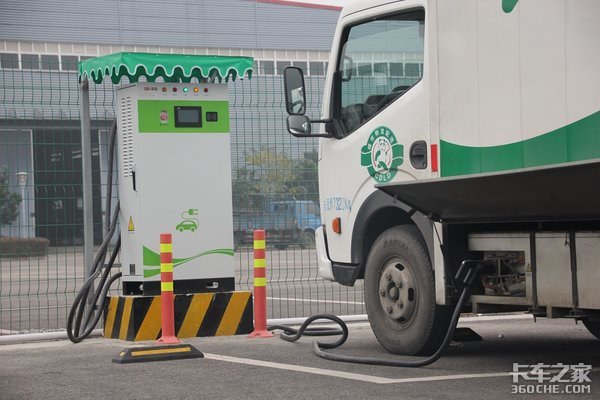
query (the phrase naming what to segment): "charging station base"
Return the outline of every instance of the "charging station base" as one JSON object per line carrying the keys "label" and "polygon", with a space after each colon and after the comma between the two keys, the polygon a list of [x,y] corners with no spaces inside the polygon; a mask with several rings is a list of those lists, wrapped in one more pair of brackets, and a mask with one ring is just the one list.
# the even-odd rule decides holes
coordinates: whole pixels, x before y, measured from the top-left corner
{"label": "charging station base", "polygon": [[[254,330],[252,293],[248,291],[236,291],[179,295],[174,295],[175,325],[175,331],[179,339],[195,337],[228,336],[232,335],[249,334]],[[104,317],[104,337],[132,341],[156,340],[160,337],[161,329],[161,305],[160,296],[112,296],[105,302]]]}

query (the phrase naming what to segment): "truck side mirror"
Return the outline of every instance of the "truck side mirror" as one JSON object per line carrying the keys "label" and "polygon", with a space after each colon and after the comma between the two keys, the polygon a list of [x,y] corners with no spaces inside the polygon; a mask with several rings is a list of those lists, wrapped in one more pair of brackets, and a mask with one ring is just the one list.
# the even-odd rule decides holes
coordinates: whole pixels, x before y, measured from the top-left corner
{"label": "truck side mirror", "polygon": [[287,113],[292,116],[297,115],[304,115],[306,111],[306,103],[304,77],[302,69],[295,67],[286,67],[284,70],[284,81],[286,105]]}
{"label": "truck side mirror", "polygon": [[311,123],[331,123],[332,119],[326,119],[312,120],[305,116],[306,110],[306,99],[304,78],[302,69],[291,66],[284,69],[284,86],[287,114],[288,112],[287,125],[288,130],[293,136],[300,137],[317,137],[332,138],[332,133],[320,133],[312,134]]}
{"label": "truck side mirror", "polygon": [[311,122],[309,118],[304,115],[289,115],[287,119],[287,126],[288,130],[293,136],[302,137],[311,136]]}

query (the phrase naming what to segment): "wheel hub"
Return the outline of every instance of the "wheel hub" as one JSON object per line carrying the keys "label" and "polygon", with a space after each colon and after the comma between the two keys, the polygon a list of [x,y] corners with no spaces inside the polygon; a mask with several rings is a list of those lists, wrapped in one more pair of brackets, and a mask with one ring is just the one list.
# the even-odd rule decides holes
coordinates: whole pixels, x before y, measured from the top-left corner
{"label": "wheel hub", "polygon": [[411,320],[415,311],[417,294],[414,276],[406,264],[402,263],[397,260],[391,260],[383,268],[379,284],[379,296],[381,304],[385,314],[391,319],[398,323],[405,323]]}

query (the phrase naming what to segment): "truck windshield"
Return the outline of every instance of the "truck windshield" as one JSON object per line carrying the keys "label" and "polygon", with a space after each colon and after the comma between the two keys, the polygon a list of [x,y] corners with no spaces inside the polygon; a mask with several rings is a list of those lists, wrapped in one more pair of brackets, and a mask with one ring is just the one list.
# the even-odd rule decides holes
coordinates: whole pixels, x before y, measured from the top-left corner
{"label": "truck windshield", "polygon": [[424,10],[419,10],[398,14],[352,26],[347,33],[347,38],[341,53],[337,76],[339,80],[338,116],[347,134],[355,130],[392,102],[398,98],[421,79],[423,71],[424,35]]}

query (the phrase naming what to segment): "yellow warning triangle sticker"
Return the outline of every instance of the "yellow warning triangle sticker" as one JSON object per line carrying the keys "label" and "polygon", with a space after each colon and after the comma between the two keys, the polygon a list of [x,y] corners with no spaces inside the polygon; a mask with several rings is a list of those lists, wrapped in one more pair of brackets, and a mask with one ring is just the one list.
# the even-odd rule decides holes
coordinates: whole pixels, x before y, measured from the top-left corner
{"label": "yellow warning triangle sticker", "polygon": [[133,232],[135,229],[133,222],[133,220],[131,216],[130,216],[129,220],[128,229],[129,232]]}

